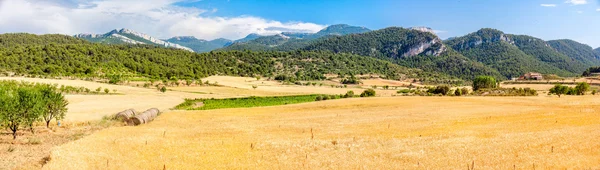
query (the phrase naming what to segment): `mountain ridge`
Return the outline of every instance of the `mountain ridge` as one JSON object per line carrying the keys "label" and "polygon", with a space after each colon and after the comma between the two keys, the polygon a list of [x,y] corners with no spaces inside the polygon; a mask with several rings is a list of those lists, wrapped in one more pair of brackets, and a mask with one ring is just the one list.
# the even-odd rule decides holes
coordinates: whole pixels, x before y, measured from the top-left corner
{"label": "mountain ridge", "polygon": [[136,44],[146,44],[157,45],[169,48],[174,48],[181,49],[189,51],[194,51],[187,47],[177,44],[164,41],[153,37],[146,34],[137,32],[126,28],[123,28],[119,30],[115,29],[107,33],[103,34],[78,34],[74,35],[74,37],[86,39],[87,40],[93,42],[112,44],[119,44],[123,43]]}

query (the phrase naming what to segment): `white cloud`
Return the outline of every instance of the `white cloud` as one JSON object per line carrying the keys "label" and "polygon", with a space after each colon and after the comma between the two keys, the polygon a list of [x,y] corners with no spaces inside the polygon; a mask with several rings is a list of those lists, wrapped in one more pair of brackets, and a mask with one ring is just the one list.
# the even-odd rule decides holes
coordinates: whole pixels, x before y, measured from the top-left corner
{"label": "white cloud", "polygon": [[216,13],[217,9],[206,10],[196,8],[175,6],[171,4],[184,0],[146,0],[142,1],[134,0],[64,0],[57,1],[36,0],[0,0],[0,33],[13,32],[26,32],[39,34],[56,33],[71,35],[81,33],[104,33],[116,28],[127,28],[161,38],[167,38],[172,36],[191,35],[205,39],[225,38],[236,39],[243,37],[250,33],[267,34],[274,34],[284,31],[294,30],[305,32],[316,32],[326,26],[317,24],[300,22],[280,22],[252,16],[222,17],[206,16],[206,14]]}
{"label": "white cloud", "polygon": [[545,7],[555,7],[558,5],[554,4],[540,4],[540,6]]}
{"label": "white cloud", "polygon": [[596,10],[596,11],[600,11],[600,8],[599,8],[597,9]]}
{"label": "white cloud", "polygon": [[575,5],[583,5],[588,3],[588,1],[586,0],[568,0],[564,2],[570,4]]}
{"label": "white cloud", "polygon": [[583,14],[585,12],[581,11],[575,11],[579,14]]}

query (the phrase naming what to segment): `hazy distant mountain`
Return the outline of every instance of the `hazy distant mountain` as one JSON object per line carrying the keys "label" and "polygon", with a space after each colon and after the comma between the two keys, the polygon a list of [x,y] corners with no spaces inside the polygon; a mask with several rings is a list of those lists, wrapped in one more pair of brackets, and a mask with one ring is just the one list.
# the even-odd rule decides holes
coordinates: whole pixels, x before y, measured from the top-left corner
{"label": "hazy distant mountain", "polygon": [[113,30],[105,34],[78,34],[73,37],[85,39],[89,41],[94,42],[110,44],[121,44],[125,43],[134,44],[144,44],[157,45],[165,47],[175,48],[182,49],[190,51],[194,51],[187,47],[177,44],[168,42],[152,37],[148,35],[124,28],[120,30]]}
{"label": "hazy distant mountain", "polygon": [[254,33],[252,33],[241,39],[235,40],[234,43],[241,43],[250,41],[258,38],[262,36],[261,35]]}
{"label": "hazy distant mountain", "polygon": [[298,49],[305,47],[310,41],[325,37],[332,36],[340,36],[344,35],[362,33],[370,31],[370,30],[364,27],[352,26],[344,24],[340,24],[336,25],[332,25],[323,29],[316,33],[304,33],[284,32],[280,34],[267,36],[261,36],[257,34],[251,34],[244,38],[236,41],[233,44],[221,50],[267,50],[286,51]]}
{"label": "hazy distant mountain", "polygon": [[599,54],[600,54],[600,47],[593,50]]}
{"label": "hazy distant mountain", "polygon": [[198,53],[211,51],[215,49],[221,48],[227,45],[232,43],[233,41],[226,39],[221,38],[209,41],[195,38],[196,37],[190,36],[177,36],[179,37],[175,37],[165,40],[165,41],[177,44],[187,47]]}

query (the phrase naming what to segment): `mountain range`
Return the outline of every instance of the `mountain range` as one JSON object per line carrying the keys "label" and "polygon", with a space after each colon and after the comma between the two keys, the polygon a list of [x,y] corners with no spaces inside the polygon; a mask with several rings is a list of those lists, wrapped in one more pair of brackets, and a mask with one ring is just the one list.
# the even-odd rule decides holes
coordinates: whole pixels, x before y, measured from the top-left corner
{"label": "mountain range", "polygon": [[122,28],[124,29],[116,30],[116,29],[104,34],[78,34],[74,37],[85,39],[92,42],[111,44],[148,44],[155,45],[172,48],[183,49],[189,51],[193,51],[192,49],[181,45],[164,41],[150,36],[145,34],[141,33],[128,29]]}
{"label": "mountain range", "polygon": [[478,75],[489,75],[502,79],[517,77],[527,72],[539,72],[545,74],[556,74],[560,76],[577,76],[590,67],[600,65],[600,48],[594,49],[587,45],[566,39],[546,41],[532,36],[507,34],[499,30],[489,28],[485,28],[466,35],[443,40],[438,37],[433,29],[425,27],[414,27],[410,28],[392,27],[376,30],[372,30],[362,27],[340,24],[330,26],[316,33],[306,33],[284,32],[274,35],[265,35],[251,34],[239,40],[217,39],[209,41],[189,36],[174,37],[166,40],[161,40],[128,29],[114,30],[108,33],[99,35],[89,34],[81,34],[74,36],[93,42],[112,44],[145,44],[182,49],[195,52],[222,51],[239,51],[243,50],[258,51],[328,51],[334,53],[345,53],[380,59],[409,68],[419,69],[429,73],[440,73],[453,77],[464,79],[470,79]]}

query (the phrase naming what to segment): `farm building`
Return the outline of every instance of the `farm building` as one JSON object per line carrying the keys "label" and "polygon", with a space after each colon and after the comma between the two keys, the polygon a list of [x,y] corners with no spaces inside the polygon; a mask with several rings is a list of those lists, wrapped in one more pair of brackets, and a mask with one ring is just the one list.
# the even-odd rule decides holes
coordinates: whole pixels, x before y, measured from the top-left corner
{"label": "farm building", "polygon": [[523,75],[524,76],[519,77],[519,80],[543,80],[543,75],[540,73],[533,72],[529,72]]}

